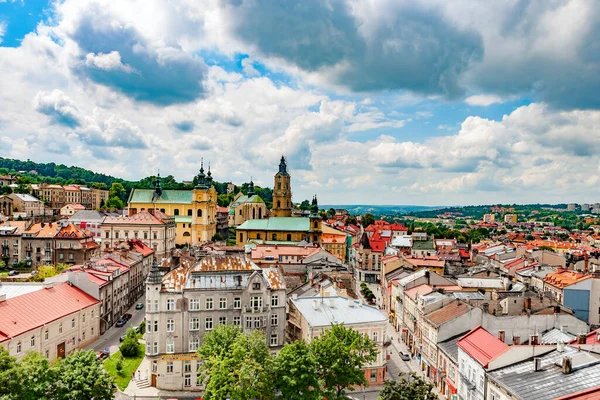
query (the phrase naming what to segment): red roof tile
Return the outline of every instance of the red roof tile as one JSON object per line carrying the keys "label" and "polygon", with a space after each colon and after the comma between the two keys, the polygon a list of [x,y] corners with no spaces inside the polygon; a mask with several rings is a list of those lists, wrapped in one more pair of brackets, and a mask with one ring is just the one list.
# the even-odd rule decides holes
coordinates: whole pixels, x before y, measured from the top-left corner
{"label": "red roof tile", "polygon": [[65,283],[56,286],[40,290],[27,294],[8,299],[0,303],[0,342],[19,335],[100,302],[77,288]]}
{"label": "red roof tile", "polygon": [[483,327],[478,326],[460,339],[456,344],[476,361],[486,369],[490,361],[506,351],[509,347],[509,346],[487,331]]}

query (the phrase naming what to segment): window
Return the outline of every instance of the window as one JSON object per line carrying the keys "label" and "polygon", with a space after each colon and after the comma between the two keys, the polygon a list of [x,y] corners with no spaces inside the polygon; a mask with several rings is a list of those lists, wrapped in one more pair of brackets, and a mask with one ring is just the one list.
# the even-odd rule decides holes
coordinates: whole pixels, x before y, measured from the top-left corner
{"label": "window", "polygon": [[175,300],[173,299],[167,299],[167,305],[166,310],[169,311],[175,311]]}
{"label": "window", "polygon": [[271,306],[273,307],[277,307],[279,305],[278,296],[276,295],[272,295],[271,298]]}
{"label": "window", "polygon": [[273,241],[277,240],[277,236],[274,232],[272,235],[272,239]]}
{"label": "window", "polygon": [[260,321],[261,323],[261,318],[259,317],[255,317],[253,318],[254,322],[254,328],[260,328],[261,324]]}
{"label": "window", "polygon": [[250,317],[246,317],[246,328],[252,328],[252,318]]}
{"label": "window", "polygon": [[179,209],[175,208],[174,211],[174,215],[177,216],[179,215]]}
{"label": "window", "polygon": [[292,239],[292,235],[291,234],[287,234],[287,241],[291,241]]}
{"label": "window", "polygon": [[206,303],[205,301],[206,309],[207,310],[212,310],[213,308],[213,299],[211,298],[206,298]]}
{"label": "window", "polygon": [[47,330],[45,330],[44,335],[44,340],[48,340],[49,338],[49,331]]}
{"label": "window", "polygon": [[158,332],[158,321],[154,321],[154,332]]}
{"label": "window", "polygon": [[33,347],[35,346],[35,336],[32,336],[30,340],[30,346]]}
{"label": "window", "polygon": [[191,385],[191,375],[185,375],[184,378],[184,387],[190,387]]}
{"label": "window", "polygon": [[239,297],[235,297],[234,300],[233,305],[234,309],[240,309],[241,307],[241,298]]}
{"label": "window", "polygon": [[187,212],[188,217],[189,216],[192,216],[193,211],[191,210],[193,209],[189,209]]}
{"label": "window", "polygon": [[207,317],[205,320],[205,329],[208,330],[212,330],[213,328],[213,318],[211,317]]}
{"label": "window", "polygon": [[479,384],[479,385],[482,389],[484,386],[484,378],[482,374],[480,377]]}
{"label": "window", "polygon": [[158,300],[154,300],[154,311],[157,312],[159,311],[159,302]]}
{"label": "window", "polygon": [[153,373],[157,372],[157,361],[153,361],[152,364],[152,372],[155,372]]}
{"label": "window", "polygon": [[371,369],[370,374],[370,382],[376,382],[377,380],[377,370],[375,369]]}
{"label": "window", "polygon": [[190,298],[189,309],[193,311],[200,310],[200,302],[198,298],[192,298],[191,300]]}
{"label": "window", "polygon": [[172,319],[168,319],[166,322],[166,331],[169,332],[174,332],[174,320]]}
{"label": "window", "polygon": [[75,319],[72,319],[71,324],[72,328],[75,328]]}
{"label": "window", "polygon": [[202,217],[202,211],[203,210],[199,209],[197,211],[197,217]]}
{"label": "window", "polygon": [[195,331],[199,330],[199,318],[191,318],[189,322],[189,330],[191,331]]}
{"label": "window", "polygon": [[157,232],[154,232],[153,234],[153,238],[156,239],[158,238]]}
{"label": "window", "polygon": [[260,290],[260,284],[259,282],[255,282],[254,284],[253,282],[252,289],[255,290]]}
{"label": "window", "polygon": [[148,237],[148,232],[144,232],[144,239],[146,239],[147,241]]}
{"label": "window", "polygon": [[199,339],[197,338],[191,338],[189,341],[189,352],[194,352],[198,349],[199,345]]}
{"label": "window", "polygon": [[170,341],[166,343],[166,353],[174,353],[174,342],[172,341]]}
{"label": "window", "polygon": [[21,342],[19,342],[17,343],[16,352],[18,354],[20,354],[22,350],[22,346]]}
{"label": "window", "polygon": [[158,354],[158,342],[154,342],[153,345],[153,354]]}
{"label": "window", "polygon": [[184,373],[190,373],[191,371],[191,361],[184,361]]}
{"label": "window", "polygon": [[152,326],[151,321],[147,321],[146,324],[146,331],[148,332],[152,332]]}
{"label": "window", "polygon": [[272,314],[271,317],[271,325],[274,326],[278,325],[278,315],[276,314]]}
{"label": "window", "polygon": [[107,238],[108,240],[109,236],[109,231],[106,231],[105,234],[105,238]]}
{"label": "window", "polygon": [[373,342],[377,343],[378,341],[378,332],[373,332],[372,334],[372,338]]}
{"label": "window", "polygon": [[219,301],[219,308],[222,309],[226,309],[227,307],[227,299],[223,297],[221,297]]}
{"label": "window", "polygon": [[86,334],[85,330],[83,330],[82,335],[82,340],[85,340]]}
{"label": "window", "polygon": [[500,398],[499,396],[495,391],[491,390],[490,391],[490,400],[499,400]]}
{"label": "window", "polygon": [[226,325],[227,323],[227,317],[219,317],[219,324],[222,325]]}
{"label": "window", "polygon": [[171,361],[167,362],[167,371],[165,372],[169,373],[173,373],[173,363],[174,362]]}
{"label": "window", "polygon": [[262,307],[262,297],[258,296],[253,296],[251,299],[251,307],[253,308],[257,308]]}
{"label": "window", "polygon": [[50,356],[49,351],[50,350],[45,350],[45,356],[48,360],[49,358],[49,354]]}
{"label": "window", "polygon": [[239,316],[234,316],[233,319],[233,325],[239,326],[240,324],[241,326],[241,317]]}
{"label": "window", "polygon": [[277,346],[278,344],[278,339],[277,334],[272,334],[270,338],[270,346]]}
{"label": "window", "polygon": [[82,316],[82,322],[85,323],[85,321],[86,317],[84,313]]}
{"label": "window", "polygon": [[59,326],[59,334],[62,334],[63,332],[63,327],[62,322]]}

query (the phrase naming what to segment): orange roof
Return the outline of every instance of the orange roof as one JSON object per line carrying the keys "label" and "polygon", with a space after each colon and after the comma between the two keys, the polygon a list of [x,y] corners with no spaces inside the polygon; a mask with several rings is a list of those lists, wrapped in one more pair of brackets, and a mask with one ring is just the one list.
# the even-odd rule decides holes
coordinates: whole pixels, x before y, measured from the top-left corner
{"label": "orange roof", "polygon": [[592,388],[560,397],[553,399],[556,400],[600,400],[600,386]]}
{"label": "orange roof", "polygon": [[158,210],[154,210],[154,215],[145,210],[130,216],[121,216],[117,217],[107,216],[102,224],[113,224],[134,225],[138,224],[145,225],[163,225],[164,223],[158,218],[171,218]]}
{"label": "orange roof", "polygon": [[413,300],[415,300],[418,294],[419,295],[423,295],[431,293],[433,290],[432,286],[425,284],[421,284],[423,285],[420,285],[405,291],[403,295],[407,296]]}
{"label": "orange roof", "polygon": [[53,237],[60,228],[60,225],[56,223],[38,223],[31,225],[29,229],[24,233],[33,235],[36,237]]}
{"label": "orange roof", "polygon": [[591,275],[587,274],[578,273],[573,271],[566,270],[561,268],[562,269],[558,269],[556,273],[551,273],[546,275],[543,281],[555,287],[562,288],[572,285],[587,279],[591,278]]}
{"label": "orange roof", "polygon": [[486,369],[490,361],[506,351],[510,347],[480,326],[478,326],[460,339],[457,343],[458,347],[464,351],[476,361]]}
{"label": "orange roof", "polygon": [[73,224],[70,224],[65,227],[63,227],[54,235],[58,238],[80,238],[78,239],[93,237],[92,233],[90,231],[82,229],[77,226]]}
{"label": "orange roof", "polygon": [[56,286],[47,288],[23,295],[8,299],[0,303],[0,337],[0,342],[19,335],[81,310],[100,302],[77,288],[65,282]]}
{"label": "orange roof", "polygon": [[406,258],[406,261],[416,267],[435,267],[439,268],[445,266],[445,262],[444,260],[434,259],[426,258],[428,259],[420,258],[416,258],[408,257],[410,258]]}
{"label": "orange roof", "polygon": [[433,312],[429,314],[424,317],[437,326],[439,326],[460,316],[468,312],[471,308],[469,305],[458,300],[455,300],[444,307]]}
{"label": "orange roof", "polygon": [[307,257],[322,250],[317,246],[307,246],[285,245],[257,245],[252,251],[251,256],[252,260],[261,259],[268,256],[271,256],[277,259],[280,256],[294,256]]}
{"label": "orange roof", "polygon": [[73,209],[78,210],[85,210],[85,207],[83,205],[76,203],[71,203],[73,204],[68,204],[63,207],[71,206]]}
{"label": "orange roof", "polygon": [[80,189],[76,186],[71,185],[63,186],[64,190],[76,191],[80,191]]}

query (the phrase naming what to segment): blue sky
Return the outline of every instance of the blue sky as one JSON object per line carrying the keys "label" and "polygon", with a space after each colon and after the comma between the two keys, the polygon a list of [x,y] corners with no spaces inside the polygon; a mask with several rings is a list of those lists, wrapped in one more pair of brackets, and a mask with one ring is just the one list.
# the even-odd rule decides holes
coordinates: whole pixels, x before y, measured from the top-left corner
{"label": "blue sky", "polygon": [[200,159],[211,160],[216,179],[241,183],[253,176],[256,183],[270,186],[280,155],[287,156],[293,175],[295,199],[300,201],[317,193],[323,202],[342,204],[470,204],[500,202],[593,202],[598,195],[600,78],[598,55],[600,7],[595,1],[473,3],[469,1],[422,0],[417,2],[382,0],[375,9],[371,2],[342,0],[274,3],[259,0],[201,5],[193,1],[132,0],[124,3],[106,0],[0,1],[0,70],[6,85],[0,97],[0,151],[10,157],[76,165],[134,180],[155,173],[157,169],[189,181],[199,168]]}

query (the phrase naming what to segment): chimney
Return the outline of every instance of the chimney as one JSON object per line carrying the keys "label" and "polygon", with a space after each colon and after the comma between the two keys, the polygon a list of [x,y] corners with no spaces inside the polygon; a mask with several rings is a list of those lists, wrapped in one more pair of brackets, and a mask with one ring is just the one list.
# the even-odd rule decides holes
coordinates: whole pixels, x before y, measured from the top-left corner
{"label": "chimney", "polygon": [[554,306],[554,312],[555,314],[559,314],[561,311],[561,310],[560,306]]}
{"label": "chimney", "polygon": [[579,334],[577,338],[577,344],[585,344],[586,340],[586,334]]}
{"label": "chimney", "polygon": [[465,299],[467,304],[470,304],[471,297],[469,296],[471,295],[467,295]]}
{"label": "chimney", "polygon": [[498,339],[503,342],[505,342],[505,331],[503,330],[499,330],[498,333]]}
{"label": "chimney", "polygon": [[539,337],[536,333],[535,335],[530,335],[530,344],[533,345],[538,345],[539,343]]}
{"label": "chimney", "polygon": [[0,303],[6,301],[6,294],[2,294],[1,296],[0,294]]}
{"label": "chimney", "polygon": [[350,307],[354,307],[354,300],[352,298],[348,298],[348,306]]}
{"label": "chimney", "polygon": [[513,345],[519,345],[520,343],[520,337],[518,336],[513,336]]}
{"label": "chimney", "polygon": [[318,310],[319,306],[318,305],[318,300],[314,299],[312,303],[313,307],[314,310]]}
{"label": "chimney", "polygon": [[562,361],[562,373],[566,375],[571,373],[572,371],[572,361],[570,357],[564,357]]}
{"label": "chimney", "polygon": [[329,306],[330,308],[334,308],[335,306],[335,300],[334,298],[330,298],[329,301]]}
{"label": "chimney", "polygon": [[565,332],[566,330],[566,326],[564,325],[560,325],[560,330],[561,332]]}
{"label": "chimney", "polygon": [[563,352],[564,350],[564,346],[566,345],[562,342],[557,342],[557,351],[559,352]]}
{"label": "chimney", "polygon": [[524,304],[525,309],[530,310],[531,310],[531,298],[529,297],[525,299],[525,306]]}
{"label": "chimney", "polygon": [[541,370],[541,358],[537,357],[536,357],[533,359],[534,363],[534,371],[536,371],[536,372]]}

